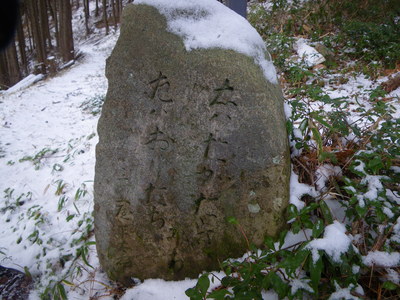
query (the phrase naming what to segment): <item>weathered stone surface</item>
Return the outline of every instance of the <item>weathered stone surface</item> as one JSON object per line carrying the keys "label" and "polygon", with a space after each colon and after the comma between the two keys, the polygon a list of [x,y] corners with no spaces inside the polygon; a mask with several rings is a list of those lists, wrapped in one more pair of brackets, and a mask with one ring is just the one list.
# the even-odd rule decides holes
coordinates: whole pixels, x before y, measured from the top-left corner
{"label": "weathered stone surface", "polygon": [[225,258],[242,256],[248,247],[238,227],[227,222],[228,217],[235,217],[251,242],[261,246],[266,235],[275,235],[284,224],[283,212],[288,203],[289,183],[289,155],[281,89],[277,86],[267,82],[260,67],[249,57],[231,50],[215,49],[186,51],[181,38],[167,31],[166,19],[154,8],[143,4],[125,7],[120,39],[107,63],[106,75],[109,80],[109,87],[98,128],[100,140],[96,151],[95,200],[95,223],[98,254],[101,264],[110,278],[129,285],[131,277],[148,278],[181,279],[185,277],[196,277],[202,270],[216,270]]}

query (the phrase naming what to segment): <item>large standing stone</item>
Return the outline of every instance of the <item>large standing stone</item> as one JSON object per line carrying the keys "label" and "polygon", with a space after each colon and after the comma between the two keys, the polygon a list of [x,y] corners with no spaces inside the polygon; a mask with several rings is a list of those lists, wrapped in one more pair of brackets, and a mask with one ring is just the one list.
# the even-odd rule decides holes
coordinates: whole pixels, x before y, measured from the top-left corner
{"label": "large standing stone", "polygon": [[[100,140],[97,149],[95,185],[95,218],[97,249],[101,264],[111,279],[130,284],[130,277],[176,279],[195,277],[203,270],[216,270],[224,259],[241,256],[248,248],[241,229],[249,241],[260,246],[266,235],[275,235],[284,223],[283,212],[288,203],[289,183],[289,157],[281,91],[278,85],[267,81],[262,70],[252,57],[230,50],[213,48],[187,51],[182,38],[168,31],[166,18],[155,8],[147,5],[129,5],[124,10],[121,35],[107,65],[106,75],[109,80],[109,87],[98,128]],[[226,220],[235,217],[240,226],[229,224]],[[179,11],[189,15],[190,11]]]}

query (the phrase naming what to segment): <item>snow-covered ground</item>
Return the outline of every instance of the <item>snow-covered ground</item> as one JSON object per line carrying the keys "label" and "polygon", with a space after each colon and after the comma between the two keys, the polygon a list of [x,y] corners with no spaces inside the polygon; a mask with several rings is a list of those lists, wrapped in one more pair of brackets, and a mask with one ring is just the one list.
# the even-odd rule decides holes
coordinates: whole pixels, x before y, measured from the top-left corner
{"label": "snow-covered ground", "polygon": [[[38,299],[40,294],[49,283],[62,283],[66,288],[68,299],[89,299],[102,296],[106,299],[112,299],[112,294],[119,292],[101,271],[94,246],[93,225],[93,186],[95,155],[95,146],[98,140],[96,129],[101,103],[106,93],[107,83],[104,73],[106,59],[110,54],[118,36],[118,32],[105,36],[98,36],[78,45],[83,55],[75,64],[61,72],[55,77],[22,84],[12,90],[0,94],[0,189],[3,193],[0,198],[0,265],[28,272],[36,279],[36,287],[30,299]],[[178,282],[167,282],[157,279],[152,279],[124,292],[122,299],[186,299],[185,290],[196,285],[196,280],[190,279]],[[323,238],[316,240],[309,246],[315,249],[323,249],[328,253],[332,252],[332,257],[346,250],[351,242],[343,225],[336,221],[327,227]],[[359,95],[361,91],[375,88],[379,82],[374,82],[360,75],[339,87],[335,85],[330,92],[331,97]],[[298,183],[297,176],[293,173],[291,184],[291,202],[300,208],[304,204],[299,200],[304,193],[314,194],[318,193],[314,188]],[[366,263],[390,258],[381,253],[374,253],[365,258]],[[399,117],[399,104],[400,88],[390,94]],[[306,236],[288,234],[287,245],[306,239]],[[264,294],[264,299],[274,299],[275,295],[271,292]],[[323,189],[324,181],[320,180],[320,189]],[[319,170],[323,175],[330,170]],[[336,243],[339,236],[341,243]]]}
{"label": "snow-covered ground", "polygon": [[[95,46],[93,43],[79,46],[84,56],[71,67],[53,78],[40,81],[29,87],[15,92],[7,91],[0,97],[0,147],[1,151],[0,166],[0,190],[4,191],[0,203],[1,216],[0,221],[0,261],[1,265],[22,270],[26,267],[32,275],[42,277],[44,287],[51,278],[60,280],[67,268],[60,266],[60,258],[65,256],[66,264],[71,263],[77,251],[91,234],[92,224],[93,195],[92,190],[94,174],[95,150],[97,139],[96,129],[98,117],[91,114],[90,104],[96,99],[105,95],[107,88],[107,81],[104,75],[105,61],[117,39],[117,34],[98,40]],[[95,255],[90,255],[91,261],[95,259]],[[99,263],[93,262],[95,269]],[[91,252],[95,246],[89,246]]]}

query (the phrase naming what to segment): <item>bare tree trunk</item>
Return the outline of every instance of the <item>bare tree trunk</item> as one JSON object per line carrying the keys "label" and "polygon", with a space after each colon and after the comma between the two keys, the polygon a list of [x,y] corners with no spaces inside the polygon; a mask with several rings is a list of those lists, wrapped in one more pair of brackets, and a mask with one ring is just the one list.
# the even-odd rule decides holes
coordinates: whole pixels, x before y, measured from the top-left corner
{"label": "bare tree trunk", "polygon": [[118,0],[119,4],[119,16],[121,22],[122,9],[123,11],[123,5],[122,0]]}
{"label": "bare tree trunk", "polygon": [[34,47],[36,51],[36,58],[38,62],[39,66],[38,71],[42,73],[42,74],[46,74],[46,46],[45,48],[46,43],[43,34],[42,26],[43,26],[42,22],[41,22],[36,0],[28,0],[27,3],[27,10],[33,35],[33,41]]}
{"label": "bare tree trunk", "polygon": [[115,1],[113,0],[111,0],[112,10],[114,22],[114,28],[117,29],[118,20],[117,15],[115,4]]}
{"label": "bare tree trunk", "polygon": [[106,0],[102,0],[103,8],[103,20],[105,25],[106,31],[106,35],[110,34],[109,33],[109,26],[107,16],[107,2]]}
{"label": "bare tree trunk", "polygon": [[96,0],[95,13],[95,17],[98,17],[99,15],[99,0]]}
{"label": "bare tree trunk", "polygon": [[48,17],[48,12],[46,0],[37,0],[39,6],[38,7],[40,21],[41,25],[41,29],[45,42],[45,46],[48,50],[53,48],[52,44],[50,31]]}
{"label": "bare tree trunk", "polygon": [[0,62],[0,84],[2,88],[7,88],[15,84],[22,79],[22,78],[19,66],[17,51],[16,46],[14,38],[6,49],[1,53]]}
{"label": "bare tree trunk", "polygon": [[89,0],[83,0],[84,7],[85,23],[86,31],[86,35],[88,35],[90,34],[90,30],[88,22],[89,22],[90,13]]}
{"label": "bare tree trunk", "polygon": [[49,10],[53,20],[55,32],[56,47],[58,50],[59,46],[59,30],[58,11],[58,4],[57,6],[58,0],[48,0],[48,4]]}
{"label": "bare tree trunk", "polygon": [[29,19],[29,15],[28,8],[25,9],[26,17],[26,23],[28,35],[29,47],[28,51],[31,53],[32,53],[34,48],[33,45],[33,30],[31,25],[30,24]]}
{"label": "bare tree trunk", "polygon": [[1,51],[0,54],[0,89],[7,89],[9,86],[9,81],[7,69],[7,64],[5,51]]}
{"label": "bare tree trunk", "polygon": [[8,67],[8,71],[10,79],[10,85],[13,85],[22,79],[22,78],[19,66],[17,51],[15,41],[14,39],[6,51]]}
{"label": "bare tree trunk", "polygon": [[121,16],[120,11],[120,0],[116,0],[116,5],[115,3],[116,7],[116,12],[118,23],[120,22],[120,14]]}
{"label": "bare tree trunk", "polygon": [[22,14],[18,17],[17,32],[17,36],[19,53],[21,68],[21,74],[22,72],[24,76],[28,74],[28,62],[26,54],[26,40],[23,28],[22,15]]}
{"label": "bare tree trunk", "polygon": [[59,9],[60,13],[60,46],[59,50],[62,58],[64,62],[67,62],[74,59],[74,49],[73,36],[71,18],[72,20],[72,13],[70,0],[61,0]]}

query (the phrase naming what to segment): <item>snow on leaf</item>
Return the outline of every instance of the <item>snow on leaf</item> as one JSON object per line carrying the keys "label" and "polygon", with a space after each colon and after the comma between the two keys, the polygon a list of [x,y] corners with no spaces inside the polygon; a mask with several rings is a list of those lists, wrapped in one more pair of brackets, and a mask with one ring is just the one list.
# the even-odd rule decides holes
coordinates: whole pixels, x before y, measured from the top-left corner
{"label": "snow on leaf", "polygon": [[344,225],[337,221],[334,221],[334,223],[326,226],[323,238],[315,239],[310,242],[307,246],[307,248],[312,250],[314,263],[319,257],[318,250],[324,250],[335,262],[340,263],[341,261],[341,255],[346,252],[347,252],[351,244],[351,239],[346,234],[346,229]]}

